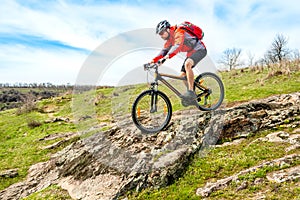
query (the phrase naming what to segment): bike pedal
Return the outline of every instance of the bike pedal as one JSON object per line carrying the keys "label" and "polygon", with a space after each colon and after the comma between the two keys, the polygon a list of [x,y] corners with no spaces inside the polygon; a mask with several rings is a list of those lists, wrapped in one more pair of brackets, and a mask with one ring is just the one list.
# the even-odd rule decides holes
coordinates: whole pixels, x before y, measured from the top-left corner
{"label": "bike pedal", "polygon": [[194,100],[189,100],[183,99],[182,98],[181,103],[184,107],[193,106],[193,105],[198,106],[198,103]]}

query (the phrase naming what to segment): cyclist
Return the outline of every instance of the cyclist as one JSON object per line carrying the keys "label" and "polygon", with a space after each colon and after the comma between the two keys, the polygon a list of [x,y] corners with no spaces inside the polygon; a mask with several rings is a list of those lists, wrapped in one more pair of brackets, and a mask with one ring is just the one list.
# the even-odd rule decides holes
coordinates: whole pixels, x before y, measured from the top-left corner
{"label": "cyclist", "polygon": [[[187,76],[187,85],[188,89],[186,93],[184,94],[184,98],[188,100],[196,99],[197,98],[193,90],[194,74],[192,68],[206,56],[207,52],[206,48],[203,42],[184,30],[179,28],[178,29],[176,25],[172,27],[167,20],[162,20],[164,21],[159,22],[156,28],[156,34],[159,34],[162,39],[166,41],[163,48],[160,52],[150,63],[155,63],[160,60],[169,59],[173,57],[180,52],[187,52],[187,56],[183,64],[181,71],[181,76]],[[194,103],[193,101],[190,101],[190,105]]]}

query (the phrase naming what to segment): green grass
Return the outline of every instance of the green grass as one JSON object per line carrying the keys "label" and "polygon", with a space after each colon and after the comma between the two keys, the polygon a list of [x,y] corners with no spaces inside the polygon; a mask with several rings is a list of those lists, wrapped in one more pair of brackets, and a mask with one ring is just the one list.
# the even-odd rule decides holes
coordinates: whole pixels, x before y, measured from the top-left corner
{"label": "green grass", "polygon": [[245,69],[243,73],[240,72],[240,70],[236,70],[228,72],[221,73],[222,79],[224,83],[226,91],[225,96],[227,102],[230,103],[238,101],[246,101],[256,99],[264,98],[276,94],[291,93],[300,91],[300,72],[298,71],[291,73],[289,77],[284,75],[275,76],[265,80],[263,80],[267,77],[268,71],[266,70],[258,74],[252,72],[248,69]]}
{"label": "green grass", "polygon": [[69,195],[67,191],[63,190],[58,186],[57,185],[53,185],[36,193],[34,193],[31,195],[27,197],[22,199],[23,200],[39,200],[43,199],[50,200],[70,200],[72,199]]}

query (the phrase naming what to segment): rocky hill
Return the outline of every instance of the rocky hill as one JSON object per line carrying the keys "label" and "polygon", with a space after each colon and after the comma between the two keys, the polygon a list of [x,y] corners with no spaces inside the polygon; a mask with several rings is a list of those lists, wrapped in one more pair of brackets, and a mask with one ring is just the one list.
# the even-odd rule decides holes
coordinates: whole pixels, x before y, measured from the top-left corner
{"label": "rocky hill", "polygon": [[[174,113],[171,124],[166,130],[156,134],[147,135],[140,132],[131,122],[130,118],[126,117],[121,123],[111,124],[112,128],[106,131],[101,131],[87,138],[79,140],[53,155],[49,161],[36,164],[31,167],[25,181],[12,185],[0,192],[0,199],[19,199],[53,185],[57,185],[66,190],[73,199],[112,199],[127,198],[128,191],[140,191],[145,188],[161,188],[173,183],[184,174],[189,164],[195,155],[205,154],[209,149],[227,145],[234,145],[250,137],[263,130],[269,130],[283,126],[293,130],[293,134],[282,131],[278,131],[256,140],[270,142],[275,144],[282,143],[289,144],[286,149],[287,155],[283,157],[263,162],[259,164],[222,179],[207,182],[204,187],[199,187],[194,194],[203,197],[209,197],[212,193],[225,188],[234,183],[239,183],[238,192],[250,184],[259,184],[259,179],[243,182],[240,177],[258,170],[266,166],[275,166],[277,170],[272,171],[267,177],[267,181],[282,183],[292,181],[299,186],[298,182],[300,177],[300,158],[299,154],[300,140],[300,92],[291,94],[280,95],[261,100],[257,100],[211,112],[201,112],[193,109]],[[288,167],[281,168],[284,164]],[[67,137],[73,137],[70,133]]]}

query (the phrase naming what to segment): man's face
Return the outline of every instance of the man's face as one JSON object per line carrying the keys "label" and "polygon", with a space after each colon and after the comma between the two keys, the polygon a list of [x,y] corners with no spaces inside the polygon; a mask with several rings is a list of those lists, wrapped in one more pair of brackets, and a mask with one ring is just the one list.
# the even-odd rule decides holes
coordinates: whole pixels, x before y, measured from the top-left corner
{"label": "man's face", "polygon": [[164,30],[160,33],[158,34],[160,35],[162,39],[167,40],[169,37],[169,33],[167,28],[166,30]]}

